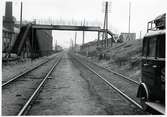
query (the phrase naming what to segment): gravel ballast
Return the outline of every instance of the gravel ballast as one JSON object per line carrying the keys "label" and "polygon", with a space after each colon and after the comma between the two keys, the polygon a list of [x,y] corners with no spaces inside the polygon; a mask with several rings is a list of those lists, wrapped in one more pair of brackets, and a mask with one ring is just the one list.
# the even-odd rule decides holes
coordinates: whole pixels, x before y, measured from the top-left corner
{"label": "gravel ballast", "polygon": [[52,73],[51,79],[48,80],[48,81],[41,92],[35,103],[32,107],[29,113],[29,115],[90,115],[107,114],[105,110],[104,111],[104,106],[98,101],[96,96],[91,93],[89,87],[90,89],[88,82],[80,76],[80,71],[79,73],[78,68],[74,67],[72,63],[69,59],[67,54],[65,54],[65,56],[56,68],[54,73]]}
{"label": "gravel ballast", "polygon": [[26,70],[30,69],[34,67],[47,59],[49,59],[53,57],[58,55],[59,53],[58,54],[54,54],[49,56],[46,56],[33,60],[28,59],[23,62],[19,62],[17,61],[11,62],[7,64],[2,65],[2,82],[4,82],[10,79],[14,76],[23,72]]}
{"label": "gravel ballast", "polygon": [[17,115],[17,114],[23,105],[30,96],[34,92],[35,88],[36,88],[43,78],[47,73],[51,66],[55,63],[55,59],[52,60],[35,70],[22,77],[20,77],[17,81],[13,82],[7,86],[3,87],[2,92],[2,115]]}

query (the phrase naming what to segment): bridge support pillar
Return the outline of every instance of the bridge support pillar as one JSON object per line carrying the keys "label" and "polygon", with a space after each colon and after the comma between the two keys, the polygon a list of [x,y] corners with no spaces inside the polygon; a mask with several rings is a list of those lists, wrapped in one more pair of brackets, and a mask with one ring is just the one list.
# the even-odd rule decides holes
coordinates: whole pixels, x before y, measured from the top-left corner
{"label": "bridge support pillar", "polygon": [[100,32],[98,30],[98,34],[97,45],[98,47],[100,44]]}
{"label": "bridge support pillar", "polygon": [[82,44],[84,45],[85,37],[85,31],[83,31],[83,40]]}

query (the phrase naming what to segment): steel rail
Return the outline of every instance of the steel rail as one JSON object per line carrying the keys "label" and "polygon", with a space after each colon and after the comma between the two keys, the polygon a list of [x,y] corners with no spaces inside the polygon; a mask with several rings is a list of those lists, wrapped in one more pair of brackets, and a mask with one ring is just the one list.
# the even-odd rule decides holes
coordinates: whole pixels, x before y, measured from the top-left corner
{"label": "steel rail", "polygon": [[108,70],[108,71],[113,73],[126,79],[138,85],[140,84],[140,83],[132,79],[129,78],[131,77],[128,77],[119,73],[114,71],[110,69],[105,67],[100,66],[98,66],[103,68],[107,70]]}
{"label": "steel rail", "polygon": [[[13,75],[13,78],[12,78],[4,83],[3,83],[1,87],[2,87],[2,88],[6,86],[17,79],[26,74],[36,69],[46,63],[50,60],[57,56],[59,55],[57,55],[51,58],[48,58],[48,59],[44,61],[32,68],[27,70],[23,71],[23,73]],[[44,58],[43,56],[42,58]]]}
{"label": "steel rail", "polygon": [[9,80],[2,84],[2,87],[4,87],[8,85],[10,83],[14,81],[24,75],[34,70],[35,69],[36,69],[49,61],[50,59],[47,60],[41,63],[30,69],[24,71],[24,72],[14,76],[13,78]]}
{"label": "steel rail", "polygon": [[36,66],[31,69],[26,70],[22,73],[17,75],[18,76],[15,76],[11,79],[2,84],[2,88],[3,87],[7,85],[15,80],[28,73],[39,67],[44,64],[48,62],[50,60],[47,60],[43,62]]}
{"label": "steel rail", "polygon": [[131,82],[135,83],[135,84],[139,85],[140,83],[132,79],[131,78],[119,73],[105,67],[99,65],[95,63],[90,61],[91,60],[86,60],[89,62],[95,65],[96,66],[106,70],[113,73],[114,74],[115,74],[122,77],[123,78],[130,81]]}
{"label": "steel rail", "polygon": [[124,97],[126,98],[124,99],[126,99],[133,104],[139,108],[143,110],[142,106],[135,101],[127,95],[120,90],[112,84],[102,76],[95,71],[87,65],[83,63],[75,57],[71,55],[73,58],[86,68],[97,76],[105,82],[116,91]]}
{"label": "steel rail", "polygon": [[21,109],[17,115],[18,116],[24,115],[24,114],[30,105],[33,100],[39,92],[41,88],[44,84],[47,79],[54,69],[58,64],[58,62],[59,64],[62,58],[61,56],[51,68],[47,74],[38,86],[34,92],[27,101]]}

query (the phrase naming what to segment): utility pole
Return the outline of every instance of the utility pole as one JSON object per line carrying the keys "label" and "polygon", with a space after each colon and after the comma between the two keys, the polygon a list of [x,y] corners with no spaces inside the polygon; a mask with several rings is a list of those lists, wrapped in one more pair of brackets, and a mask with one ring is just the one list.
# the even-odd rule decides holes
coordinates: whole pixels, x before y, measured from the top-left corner
{"label": "utility pole", "polygon": [[130,35],[130,24],[131,12],[131,2],[129,2],[129,28],[128,31]]}
{"label": "utility pole", "polygon": [[77,36],[77,32],[75,32],[75,52],[76,50],[76,42]]}
{"label": "utility pole", "polygon": [[21,31],[22,21],[22,11],[23,5],[21,1],[20,15],[20,29]]}
{"label": "utility pole", "polygon": [[69,50],[71,47],[71,40],[69,38]]}
{"label": "utility pole", "polygon": [[104,29],[106,29],[105,33],[106,45],[106,49],[108,46],[108,33],[107,35],[108,27],[108,2],[106,2],[106,8],[105,13],[106,17],[105,15],[106,25],[105,24],[106,28]]}
{"label": "utility pole", "polygon": [[56,39],[56,43],[55,48],[57,52],[57,41]]}
{"label": "utility pole", "polygon": [[142,31],[140,31],[140,40],[142,37]]}
{"label": "utility pole", "polygon": [[76,42],[77,36],[77,32],[75,32],[75,48],[76,46]]}
{"label": "utility pole", "polygon": [[97,44],[97,48],[100,44],[100,31],[98,31],[98,35]]}
{"label": "utility pole", "polygon": [[[85,37],[85,31],[83,31],[83,40],[82,45],[84,45]],[[85,20],[84,18],[83,27],[85,26]]]}
{"label": "utility pole", "polygon": [[129,2],[129,25],[128,30],[129,36],[129,40],[131,40],[130,37],[130,24],[131,12],[131,2]]}
{"label": "utility pole", "polygon": [[[102,47],[103,45],[106,49],[107,48],[109,44],[107,43],[109,42],[108,39],[108,33],[107,35],[108,27],[108,17],[109,7],[109,3],[107,0],[105,3],[105,10],[104,23],[103,27],[104,31],[102,37]],[[112,43],[112,41],[110,42]],[[112,45],[113,44],[111,44],[111,45]]]}
{"label": "utility pole", "polygon": [[73,51],[73,40],[71,38],[71,43],[72,49]]}

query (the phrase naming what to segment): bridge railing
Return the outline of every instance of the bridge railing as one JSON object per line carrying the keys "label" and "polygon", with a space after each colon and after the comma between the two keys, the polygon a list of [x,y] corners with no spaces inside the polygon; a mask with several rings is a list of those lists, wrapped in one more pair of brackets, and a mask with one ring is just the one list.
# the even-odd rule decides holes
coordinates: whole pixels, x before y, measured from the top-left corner
{"label": "bridge railing", "polygon": [[83,20],[85,21],[72,20],[74,19],[70,20],[56,19],[34,19],[34,21],[32,21],[36,24],[47,25],[66,25],[81,26],[98,26],[102,27],[103,23],[99,21],[95,20],[97,21],[87,21]]}

